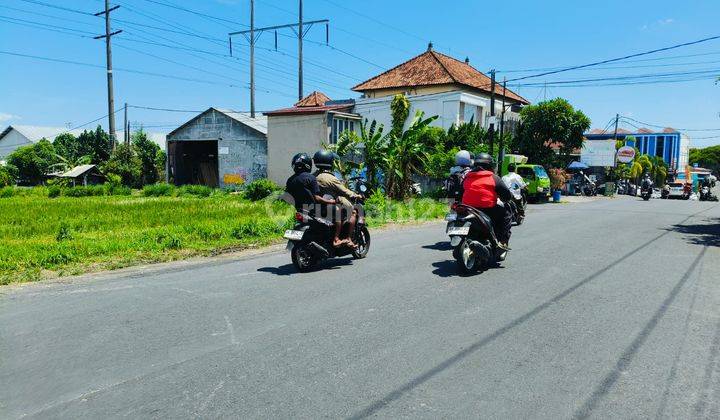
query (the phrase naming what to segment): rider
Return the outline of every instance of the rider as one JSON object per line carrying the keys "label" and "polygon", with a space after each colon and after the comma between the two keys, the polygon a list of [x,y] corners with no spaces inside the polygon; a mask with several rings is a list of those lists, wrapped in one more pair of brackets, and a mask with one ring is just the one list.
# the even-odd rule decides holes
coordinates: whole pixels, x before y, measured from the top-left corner
{"label": "rider", "polygon": [[451,168],[449,177],[445,182],[445,188],[448,194],[448,198],[456,200],[460,200],[462,196],[462,186],[465,176],[472,170],[473,162],[473,156],[468,150],[461,150],[455,154],[455,166]]}
{"label": "rider", "polygon": [[[357,218],[357,213],[350,200],[363,197],[349,189],[332,173],[335,157],[335,153],[325,150],[320,150],[314,154],[313,160],[315,165],[318,170],[315,173],[320,189],[320,191],[323,195],[328,194],[335,198],[341,212],[340,219],[343,221],[348,221],[350,234],[354,231]],[[350,236],[346,241],[340,239],[342,225],[339,219],[335,231],[333,241],[333,245],[336,247],[346,244],[352,247],[356,247]]]}
{"label": "rider", "polygon": [[311,158],[306,153],[298,153],[292,159],[291,163],[294,173],[286,182],[286,192],[292,196],[294,206],[299,213],[309,209],[317,203],[329,205],[333,205],[337,202],[333,200],[327,200],[320,195],[320,189],[316,177],[311,174],[312,164]]}
{"label": "rider", "polygon": [[502,180],[512,193],[515,201],[520,202],[522,199],[522,190],[526,188],[527,185],[522,177],[516,173],[516,166],[513,162],[508,165],[508,174],[502,177]]}
{"label": "rider", "polygon": [[498,203],[498,199],[505,201],[512,199],[513,195],[500,177],[494,173],[495,167],[493,158],[488,153],[480,153],[474,161],[476,169],[467,174],[463,183],[464,191],[462,198],[462,203],[480,210],[490,217],[497,238],[500,243],[500,247],[507,250],[511,232],[511,216],[505,206]]}
{"label": "rider", "polygon": [[644,189],[648,189],[652,188],[653,183],[650,177],[649,173],[645,172],[643,176],[643,179],[641,183],[641,188]]}

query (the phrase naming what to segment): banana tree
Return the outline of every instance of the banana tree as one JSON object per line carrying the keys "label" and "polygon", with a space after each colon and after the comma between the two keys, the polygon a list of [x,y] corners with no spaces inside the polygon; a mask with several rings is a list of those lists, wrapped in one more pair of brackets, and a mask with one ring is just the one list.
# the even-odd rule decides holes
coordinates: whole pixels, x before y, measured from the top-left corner
{"label": "banana tree", "polygon": [[412,175],[421,173],[424,163],[427,158],[427,153],[425,145],[422,140],[422,134],[438,116],[425,118],[423,111],[418,111],[414,117],[409,127],[398,135],[392,134],[388,137],[387,152],[383,160],[386,178],[386,191],[391,198],[404,199],[410,194],[412,183]]}

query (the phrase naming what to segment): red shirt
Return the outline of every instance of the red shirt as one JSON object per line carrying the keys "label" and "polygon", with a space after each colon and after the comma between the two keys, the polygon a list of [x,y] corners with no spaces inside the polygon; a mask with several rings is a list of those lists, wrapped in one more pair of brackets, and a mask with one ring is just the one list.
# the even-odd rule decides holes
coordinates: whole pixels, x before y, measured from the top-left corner
{"label": "red shirt", "polygon": [[465,177],[463,184],[464,191],[462,198],[462,203],[475,208],[486,209],[496,207],[498,196],[496,189],[498,185],[496,180],[497,176],[491,171],[481,170],[479,171],[471,171]]}

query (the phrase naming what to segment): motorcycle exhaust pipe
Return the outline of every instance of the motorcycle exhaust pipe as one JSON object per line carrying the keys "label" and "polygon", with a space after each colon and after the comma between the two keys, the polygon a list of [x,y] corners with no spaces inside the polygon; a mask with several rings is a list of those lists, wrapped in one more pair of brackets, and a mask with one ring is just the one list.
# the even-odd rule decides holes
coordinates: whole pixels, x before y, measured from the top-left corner
{"label": "motorcycle exhaust pipe", "polygon": [[491,252],[490,247],[487,246],[477,241],[470,241],[469,245],[472,250],[482,258],[486,259],[490,258],[491,254]]}
{"label": "motorcycle exhaust pipe", "polygon": [[308,244],[310,250],[315,256],[323,258],[328,258],[329,256],[329,252],[323,247],[317,243],[313,241]]}

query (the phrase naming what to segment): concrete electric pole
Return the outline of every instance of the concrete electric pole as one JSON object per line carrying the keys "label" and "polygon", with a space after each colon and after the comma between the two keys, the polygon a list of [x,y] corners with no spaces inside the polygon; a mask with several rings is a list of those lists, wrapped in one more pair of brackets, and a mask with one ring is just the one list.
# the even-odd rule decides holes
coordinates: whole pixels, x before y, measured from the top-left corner
{"label": "concrete electric pole", "polygon": [[108,102],[109,134],[114,150],[116,143],[115,115],[114,106],[113,77],[112,66],[111,37],[122,32],[121,30],[111,32],[110,13],[121,6],[117,6],[109,7],[109,0],[105,0],[105,10],[101,12],[96,13],[95,16],[99,16],[104,15],[105,19],[105,35],[97,36],[93,39],[100,39],[105,38],[106,44],[107,83],[108,97]]}
{"label": "concrete electric pole", "polygon": [[324,23],[326,27],[326,43],[329,43],[329,20],[325,19],[304,22],[303,17],[303,7],[302,0],[299,0],[299,17],[297,23],[256,28],[254,26],[254,0],[250,0],[250,29],[246,30],[228,33],[229,37],[230,55],[233,56],[232,37],[236,35],[243,35],[247,40],[250,46],[250,102],[251,117],[254,117],[255,111],[254,55],[255,44],[264,31],[275,31],[275,47],[277,50],[277,29],[289,28],[293,30],[298,37],[298,100],[303,99],[303,40],[305,36],[314,24]]}

